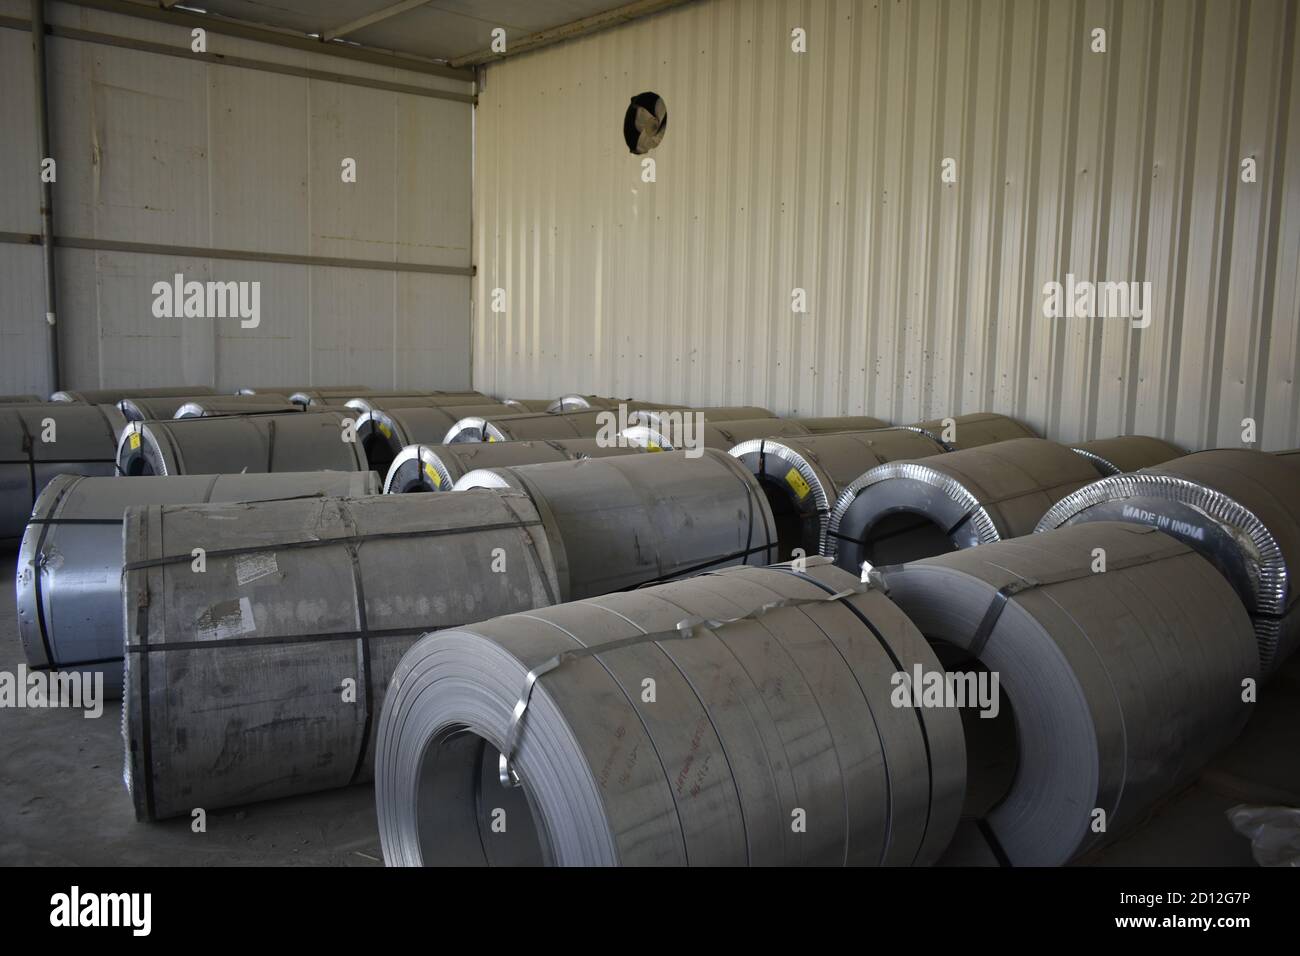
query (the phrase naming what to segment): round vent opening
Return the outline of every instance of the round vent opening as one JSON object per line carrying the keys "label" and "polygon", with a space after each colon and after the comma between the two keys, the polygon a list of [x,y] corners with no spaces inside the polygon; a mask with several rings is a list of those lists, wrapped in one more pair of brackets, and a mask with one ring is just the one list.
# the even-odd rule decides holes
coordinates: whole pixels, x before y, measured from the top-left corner
{"label": "round vent opening", "polygon": [[624,118],[624,137],[629,150],[634,154],[644,154],[655,148],[661,143],[666,131],[668,119],[666,106],[663,100],[657,93],[647,91],[632,97]]}

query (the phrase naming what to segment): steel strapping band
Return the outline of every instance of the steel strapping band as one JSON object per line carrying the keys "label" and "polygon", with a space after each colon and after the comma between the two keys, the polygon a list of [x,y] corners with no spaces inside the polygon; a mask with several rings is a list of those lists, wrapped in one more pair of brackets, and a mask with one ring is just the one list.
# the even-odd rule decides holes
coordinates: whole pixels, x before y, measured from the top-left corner
{"label": "steel strapping band", "polygon": [[589,645],[566,650],[549,658],[528,671],[518,700],[512,712],[499,760],[499,779],[502,785],[508,788],[519,786],[519,781],[510,764],[531,699],[532,691],[541,677],[568,662],[642,644],[669,640],[690,639],[699,630],[712,631],[733,624],[755,620],[777,609],[835,602],[862,593],[868,588],[859,584],[854,587],[830,594],[823,598],[785,598],[767,603],[752,611],[736,617],[719,619],[690,616],[678,622],[672,629],[640,634],[598,645]]}

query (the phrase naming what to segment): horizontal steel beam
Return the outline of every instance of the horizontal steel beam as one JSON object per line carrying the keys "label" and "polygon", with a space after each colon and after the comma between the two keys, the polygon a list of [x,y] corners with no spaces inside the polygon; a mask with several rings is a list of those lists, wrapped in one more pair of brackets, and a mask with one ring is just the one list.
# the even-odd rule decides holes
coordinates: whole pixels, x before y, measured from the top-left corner
{"label": "horizontal steel beam", "polygon": [[[46,34],[51,37],[98,44],[232,67],[300,77],[401,93],[473,104],[477,100],[473,94],[459,93],[394,82],[214,53],[196,53],[189,48],[46,23]],[[0,28],[31,31],[30,21],[12,17],[0,16]]]}
{"label": "horizontal steel beam", "polygon": [[[134,242],[94,238],[54,236],[54,246],[63,248],[200,258],[219,259],[340,268],[366,269],[380,271],[473,276],[476,270],[474,266],[463,267],[381,260],[372,260],[228,249]],[[41,238],[38,233],[0,232],[0,242],[27,245],[40,246]]]}
{"label": "horizontal steel beam", "polygon": [[401,1],[348,22],[324,32],[323,37],[327,42],[347,35],[369,26],[426,4],[431,0],[399,0]]}

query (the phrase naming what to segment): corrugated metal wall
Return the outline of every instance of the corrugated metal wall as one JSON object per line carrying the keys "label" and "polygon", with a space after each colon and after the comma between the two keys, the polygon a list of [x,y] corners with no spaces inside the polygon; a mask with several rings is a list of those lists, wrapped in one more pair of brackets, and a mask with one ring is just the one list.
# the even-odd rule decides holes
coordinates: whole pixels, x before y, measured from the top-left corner
{"label": "corrugated metal wall", "polygon": [[[470,266],[472,107],[467,103],[201,62],[57,37],[48,41],[52,149],[59,163],[55,198],[56,234],[135,242],[463,267]],[[354,383],[378,386],[467,387],[470,379],[470,277],[61,248],[57,260],[64,384],[68,387],[211,383],[223,389],[252,384]],[[39,232],[30,35],[0,28],[0,232]],[[5,308],[0,320],[0,393],[46,391],[40,253],[37,248],[0,242],[0,284]],[[231,319],[160,319],[152,316],[152,284],[180,272],[189,280],[261,281],[261,325],[247,330]],[[461,93],[471,93],[471,84],[209,34],[210,52]],[[51,23],[189,48],[188,30],[52,3]],[[357,183],[342,184],[340,162],[346,156],[358,162]],[[0,14],[27,18],[29,3],[2,0]]]}
{"label": "corrugated metal wall", "polygon": [[[1000,0],[802,0],[706,0],[647,20],[491,66],[476,119],[475,385],[490,391],[546,396],[567,389],[701,403],[755,403],[802,414],[871,413],[897,422],[985,408],[1010,413],[1063,440],[1138,431],[1168,437],[1191,447],[1241,443],[1241,419],[1257,418],[1262,448],[1300,445],[1300,286],[1300,77],[1296,70],[1297,3],[1284,0]],[[1151,282],[1151,325],[1138,331],[1123,319],[1044,318],[1043,286],[1071,273],[1080,279]],[[657,183],[645,183],[620,134],[627,99],[646,89],[662,94],[669,110],[668,136],[656,152]],[[808,314],[791,313],[791,289],[807,289]],[[1238,166],[1248,156],[1257,162],[1258,181],[1242,183]],[[790,51],[794,27],[807,30],[807,54]],[[1106,28],[1107,52],[1090,51],[1094,27]],[[940,182],[945,157],[956,159],[957,183]],[[506,290],[506,313],[490,311],[492,289]]]}

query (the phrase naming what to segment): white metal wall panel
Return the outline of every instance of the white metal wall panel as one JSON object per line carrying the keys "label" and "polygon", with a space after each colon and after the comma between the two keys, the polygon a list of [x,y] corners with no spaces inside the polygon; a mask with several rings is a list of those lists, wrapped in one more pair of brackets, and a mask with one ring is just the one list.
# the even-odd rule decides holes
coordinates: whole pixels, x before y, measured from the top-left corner
{"label": "white metal wall panel", "polygon": [[[788,0],[703,0],[652,18],[491,65],[479,99],[475,164],[475,384],[487,390],[540,396],[571,389],[700,403],[754,403],[801,414],[874,414],[897,422],[985,409],[1013,414],[1061,440],[1142,431],[1195,447],[1241,444],[1241,419],[1256,418],[1263,448],[1300,445],[1300,284],[1300,80],[1296,69],[1297,3],[1292,0],[983,0]],[[1042,315],[1043,285],[1071,274],[1082,279],[1151,282],[1151,325],[1138,330],[1122,319],[1048,319]],[[621,121],[629,97],[647,89],[665,96],[669,133],[656,151],[657,183],[646,184],[621,139]],[[808,290],[809,315],[791,314],[794,287]],[[1242,183],[1239,163],[1248,156],[1258,163],[1258,182]],[[792,28],[807,30],[807,54],[789,48]],[[957,183],[940,182],[943,158],[957,160]],[[1095,27],[1107,30],[1106,53],[1089,49]],[[504,315],[490,309],[497,288],[507,295]]]}
{"label": "white metal wall panel", "polygon": [[[255,70],[212,65],[101,44],[53,38],[48,43],[52,148],[59,163],[55,190],[56,234],[88,238],[460,267],[470,266],[472,114],[466,103]],[[470,384],[470,279],[464,276],[66,249],[57,252],[64,382],[69,387],[187,382],[225,387],[279,381],[462,388]],[[30,40],[23,32],[0,28],[0,78],[7,90],[0,113],[7,134],[0,146],[0,231],[38,231]],[[22,308],[19,290],[4,290],[3,341],[24,347],[0,362],[0,393],[44,390],[44,345],[40,296],[39,252],[0,242],[0,268],[13,275],[21,263],[35,263],[35,300]],[[261,326],[244,330],[236,319],[157,319],[151,314],[152,284],[178,273],[200,281],[261,281]],[[470,84],[208,34],[209,51],[446,91],[470,93]],[[67,26],[188,47],[188,30],[52,3],[50,20]],[[0,14],[26,18],[29,4],[0,0]],[[341,182],[342,158],[358,160],[357,183]]]}

